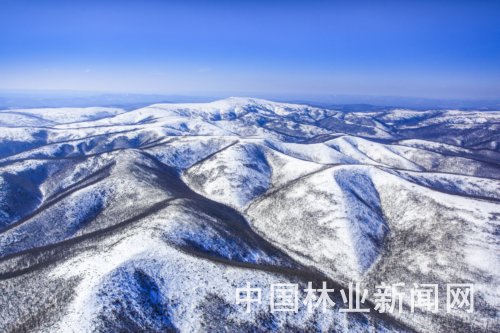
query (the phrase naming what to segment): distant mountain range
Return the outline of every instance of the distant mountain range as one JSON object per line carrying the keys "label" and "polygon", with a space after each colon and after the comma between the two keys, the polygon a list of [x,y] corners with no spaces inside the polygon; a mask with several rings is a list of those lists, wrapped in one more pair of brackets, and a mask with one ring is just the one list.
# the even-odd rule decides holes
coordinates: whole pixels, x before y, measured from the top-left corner
{"label": "distant mountain range", "polygon": [[[234,93],[224,93],[218,94],[208,93],[192,94],[128,93],[90,91],[52,90],[0,90],[0,109],[35,108],[64,107],[90,107],[97,106],[118,107],[131,110],[157,103],[204,103],[234,95]],[[270,94],[256,93],[252,96],[288,103],[306,104],[324,108],[331,108],[344,111],[373,111],[390,110],[396,108],[411,108],[415,110],[441,109],[450,108],[464,110],[472,110],[495,111],[500,109],[500,99],[448,99],[390,96],[353,95],[337,94],[318,94],[314,95],[284,94]]]}
{"label": "distant mountain range", "polygon": [[[365,110],[361,105],[351,111],[249,98],[230,98],[209,103],[159,104],[129,109],[110,107],[11,109],[0,111],[0,331],[5,332],[346,332],[500,332],[500,111],[418,110],[385,108]],[[365,301],[370,313],[341,313],[346,306],[338,293],[332,297],[337,307],[325,313],[308,313],[303,305],[297,313],[269,312],[269,286],[273,283],[297,283],[302,297],[309,280],[319,287],[323,280],[334,290],[344,289],[353,281],[371,290],[380,283],[433,283],[445,288],[447,283],[473,283],[476,310],[447,313],[443,288],[437,313],[419,307],[409,314],[409,293],[405,299],[405,312],[388,314],[376,312],[372,295]],[[253,312],[235,303],[235,289],[248,283],[262,289],[262,304],[252,304]]]}

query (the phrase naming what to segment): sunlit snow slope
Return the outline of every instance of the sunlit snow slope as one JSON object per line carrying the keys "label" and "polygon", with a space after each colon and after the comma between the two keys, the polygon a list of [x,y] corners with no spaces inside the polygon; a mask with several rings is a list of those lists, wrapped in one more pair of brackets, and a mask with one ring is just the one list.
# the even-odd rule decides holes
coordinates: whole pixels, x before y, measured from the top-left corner
{"label": "sunlit snow slope", "polygon": [[[350,112],[247,98],[232,98],[204,104],[158,104],[130,111],[113,108],[71,108],[0,110],[0,332],[236,332],[500,332],[500,112],[440,110],[421,111],[405,110]],[[448,283],[473,283],[475,287],[475,312],[445,313],[446,299],[440,298],[440,312],[433,313],[423,307],[414,313],[381,314],[374,310],[371,293],[368,298],[369,313],[350,314],[338,311],[346,306],[337,292],[333,295],[336,307],[325,313],[308,313],[303,305],[297,313],[269,312],[269,288],[272,283],[296,283],[304,290],[309,280],[319,287],[322,280],[337,291],[356,281],[371,291],[379,283],[436,283],[443,287]],[[263,290],[262,304],[254,304],[251,313],[235,302],[235,289],[248,283]]]}

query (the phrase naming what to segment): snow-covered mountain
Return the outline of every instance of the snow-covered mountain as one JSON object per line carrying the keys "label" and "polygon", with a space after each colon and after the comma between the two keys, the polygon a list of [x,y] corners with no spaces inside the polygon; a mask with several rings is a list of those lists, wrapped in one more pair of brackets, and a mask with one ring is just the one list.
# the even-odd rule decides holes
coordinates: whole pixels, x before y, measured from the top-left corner
{"label": "snow-covered mountain", "polygon": [[[419,111],[407,110],[348,112],[248,98],[231,98],[210,103],[184,104],[158,104],[130,111],[103,107],[2,110],[0,114],[0,331],[4,332],[304,332],[499,332],[500,324],[500,112],[441,110]],[[336,291],[347,288],[353,281],[370,290],[380,283],[428,284],[471,283],[475,289],[475,312],[458,311],[447,314],[445,296],[439,299],[440,312],[417,307],[415,313],[378,313],[373,295],[367,297],[368,313],[346,313],[344,301],[337,292],[331,295],[336,306],[326,312],[309,312],[301,305],[297,313],[269,311],[271,283],[298,283],[302,300],[309,280],[319,287],[323,280]],[[235,289],[248,283],[262,289],[262,302],[247,313],[244,306],[235,302]],[[410,307],[409,293],[404,300],[405,310]]]}

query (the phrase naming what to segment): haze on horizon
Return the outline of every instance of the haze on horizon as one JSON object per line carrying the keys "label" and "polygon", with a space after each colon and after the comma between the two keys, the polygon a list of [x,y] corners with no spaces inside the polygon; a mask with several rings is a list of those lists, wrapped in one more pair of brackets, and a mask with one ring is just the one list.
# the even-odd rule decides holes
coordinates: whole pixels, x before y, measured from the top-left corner
{"label": "haze on horizon", "polygon": [[128,1],[57,1],[4,0],[0,12],[0,89],[69,90],[207,95],[277,95],[304,96],[328,94],[369,95],[467,99],[500,99],[500,2],[496,1],[386,1],[374,3],[366,1],[273,1]]}

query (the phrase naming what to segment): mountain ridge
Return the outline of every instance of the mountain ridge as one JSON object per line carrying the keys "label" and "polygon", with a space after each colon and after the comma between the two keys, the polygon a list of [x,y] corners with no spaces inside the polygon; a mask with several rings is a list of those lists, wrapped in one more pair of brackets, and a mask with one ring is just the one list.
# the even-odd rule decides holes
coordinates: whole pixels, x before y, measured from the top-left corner
{"label": "mountain ridge", "polygon": [[[110,108],[0,110],[0,328],[8,332],[28,328],[37,332],[114,330],[203,331],[207,326],[216,331],[229,327],[234,331],[271,330],[305,330],[435,332],[482,330],[496,332],[500,297],[498,267],[500,203],[500,112],[462,111],[414,111],[408,110],[349,112],[249,98],[231,98],[210,103],[157,104],[133,110]],[[338,290],[355,280],[368,289],[381,282],[430,283],[474,282],[478,299],[475,313],[433,313],[420,308],[418,314],[379,314],[375,311],[355,317],[333,310],[320,319],[301,308],[298,314],[270,313],[263,301],[251,314],[234,303],[234,288],[249,282],[263,288],[263,299],[269,301],[268,284],[280,281],[307,286],[305,278],[327,281]],[[40,301],[28,302],[39,289]],[[346,307],[339,296],[335,300],[339,308]]]}

